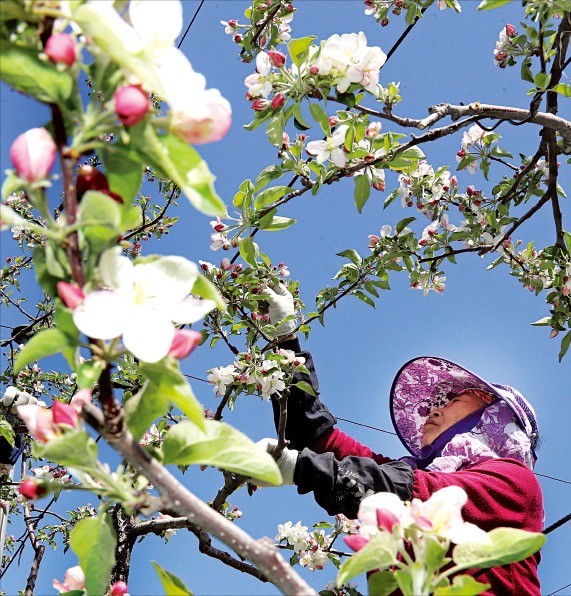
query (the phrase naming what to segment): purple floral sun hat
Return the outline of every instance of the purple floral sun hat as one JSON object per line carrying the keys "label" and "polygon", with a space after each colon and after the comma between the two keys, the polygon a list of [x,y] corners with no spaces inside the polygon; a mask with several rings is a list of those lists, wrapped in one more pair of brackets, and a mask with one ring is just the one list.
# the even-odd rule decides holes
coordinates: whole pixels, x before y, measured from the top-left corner
{"label": "purple floral sun hat", "polygon": [[424,356],[410,360],[399,370],[393,382],[390,395],[390,407],[392,420],[398,436],[410,453],[415,457],[421,457],[422,428],[432,409],[445,405],[452,397],[470,388],[477,388],[489,393],[506,404],[513,413],[515,421],[528,438],[532,451],[536,445],[539,435],[535,413],[532,407],[518,391],[512,387],[488,382],[458,364],[439,357]]}

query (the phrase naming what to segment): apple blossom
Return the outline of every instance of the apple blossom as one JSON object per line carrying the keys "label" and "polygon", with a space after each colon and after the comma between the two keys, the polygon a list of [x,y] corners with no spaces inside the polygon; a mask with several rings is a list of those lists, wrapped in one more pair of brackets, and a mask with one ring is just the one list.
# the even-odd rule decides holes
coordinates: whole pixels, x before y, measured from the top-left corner
{"label": "apple blossom", "polygon": [[78,414],[75,408],[70,405],[64,404],[56,400],[53,402],[51,411],[53,422],[57,427],[65,427],[74,428],[77,426]]}
{"label": "apple blossom", "polygon": [[277,93],[273,98],[270,105],[273,110],[275,110],[279,109],[284,105],[285,101],[285,97],[281,93]]}
{"label": "apple blossom", "polygon": [[89,389],[82,389],[75,393],[72,397],[69,404],[79,415],[82,412],[84,405],[92,403],[92,391]]}
{"label": "apple blossom", "polygon": [[55,33],[50,36],[47,41],[45,47],[45,52],[51,62],[56,64],[60,63],[65,64],[69,67],[76,61],[78,48],[76,40],[72,35],[65,33]]}
{"label": "apple blossom", "polygon": [[415,524],[421,529],[449,539],[456,544],[471,542],[483,544],[492,544],[486,533],[473,524],[463,521],[461,515],[461,509],[466,503],[468,499],[466,492],[458,486],[448,486],[437,491],[425,502],[415,498],[411,501],[410,512]]}
{"label": "apple blossom", "polygon": [[312,141],[307,144],[306,149],[307,153],[316,157],[317,163],[322,163],[329,159],[338,167],[344,167],[347,161],[347,157],[342,147],[348,129],[348,125],[342,125],[334,131],[331,136],[324,140]]}
{"label": "apple blossom", "polygon": [[274,50],[269,50],[267,53],[268,56],[273,65],[277,68],[284,66],[286,60],[286,56],[281,52]]}
{"label": "apple blossom", "polygon": [[18,488],[18,492],[28,500],[34,500],[40,498],[48,493],[48,489],[47,489],[42,481],[36,480],[29,478],[24,478],[21,482]]}
{"label": "apple blossom", "polygon": [[199,144],[217,141],[226,136],[231,124],[231,105],[220,93],[217,89],[206,89],[206,81],[202,75],[194,71],[190,63],[181,51],[175,48],[171,48],[162,52],[157,64],[162,96],[169,104],[171,108],[170,119],[170,130],[190,144]]}
{"label": "apple blossom", "polygon": [[142,121],[148,112],[150,107],[149,95],[142,89],[141,85],[126,85],[119,88],[115,93],[113,99],[116,113],[120,121],[126,126],[133,126]]}
{"label": "apple blossom", "polygon": [[217,396],[224,395],[228,386],[234,382],[236,373],[236,369],[234,365],[230,365],[225,367],[216,367],[209,370],[207,378],[209,382],[215,385],[215,391]]}
{"label": "apple blossom", "polygon": [[85,590],[85,576],[80,566],[75,566],[67,570],[64,575],[64,579],[63,583],[56,579],[53,580],[52,586],[60,592],[58,593],[64,593],[79,590]]}
{"label": "apple blossom", "polygon": [[118,581],[110,586],[109,596],[128,596],[128,588],[127,584],[123,581]]}
{"label": "apple blossom", "polygon": [[54,164],[56,157],[57,147],[52,137],[45,128],[33,128],[18,136],[13,143],[10,150],[10,157],[18,176],[30,182],[35,182],[46,178]]}
{"label": "apple blossom", "polygon": [[26,404],[17,407],[18,416],[23,420],[32,436],[41,443],[45,443],[60,434],[60,430],[54,422],[52,411],[46,408],[32,404]]}
{"label": "apple blossom", "polygon": [[257,99],[252,102],[251,107],[254,111],[261,111],[259,112],[266,110],[269,104],[268,100],[262,99]]}
{"label": "apple blossom", "polygon": [[120,254],[120,247],[115,247],[103,252],[99,262],[99,273],[106,289],[92,292],[86,295],[84,302],[73,311],[73,319],[78,329],[90,338],[109,340],[122,336],[123,344],[137,358],[144,362],[157,362],[167,355],[171,347],[175,333],[174,321],[180,324],[196,322],[215,307],[215,303],[210,300],[200,300],[189,296],[198,275],[196,264],[182,257],[173,256],[156,258],[134,263]]}
{"label": "apple blossom", "polygon": [[57,292],[59,297],[65,305],[67,307],[73,310],[79,306],[83,302],[85,295],[82,289],[75,285],[64,281],[59,281],[57,284]]}
{"label": "apple blossom", "polygon": [[393,527],[398,524],[400,528],[404,529],[408,528],[413,521],[409,509],[398,496],[392,493],[381,492],[367,496],[361,501],[358,513],[358,517],[361,523],[360,534],[370,537],[375,536],[379,530],[392,531]]}
{"label": "apple blossom", "polygon": [[266,52],[260,52],[256,58],[256,73],[250,75],[245,79],[244,84],[248,89],[247,94],[249,98],[255,98],[260,97],[267,98],[272,91],[273,87],[270,76],[272,67],[272,61]]}
{"label": "apple blossom", "polygon": [[168,354],[168,355],[177,359],[181,359],[187,357],[199,345],[202,340],[202,334],[196,331],[181,329],[176,331],[170,348]]}

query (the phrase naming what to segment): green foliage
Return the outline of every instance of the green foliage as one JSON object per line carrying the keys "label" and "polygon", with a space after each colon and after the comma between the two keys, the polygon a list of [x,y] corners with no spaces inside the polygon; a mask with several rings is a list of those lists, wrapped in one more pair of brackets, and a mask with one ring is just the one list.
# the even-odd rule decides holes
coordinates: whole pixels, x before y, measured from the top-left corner
{"label": "green foliage", "polygon": [[210,465],[276,485],[281,484],[281,476],[278,468],[271,456],[257,447],[247,436],[225,423],[212,420],[205,420],[205,426],[203,432],[192,423],[183,421],[172,428],[166,436],[163,446],[163,462],[181,465],[189,465],[193,464]]}
{"label": "green foliage", "polygon": [[398,585],[393,573],[390,571],[378,571],[373,573],[372,573],[368,579],[368,594],[376,596],[387,596],[393,593],[397,589]]}
{"label": "green foliage", "polygon": [[166,570],[152,560],[152,564],[160,580],[166,595],[171,596],[192,596],[192,592],[188,589],[179,577]]}
{"label": "green foliage", "polygon": [[397,544],[393,536],[387,532],[381,532],[373,537],[367,545],[347,559],[341,564],[336,581],[338,587],[355,577],[361,574],[374,569],[384,569],[396,563]]}
{"label": "green foliage", "polygon": [[35,457],[39,459],[45,459],[59,464],[59,465],[90,472],[97,466],[98,448],[96,442],[83,430],[78,428],[66,432],[58,437],[53,438],[48,442],[43,444],[39,443],[34,444],[33,452]]}
{"label": "green foliage", "polygon": [[69,336],[57,329],[46,329],[33,336],[25,345],[18,355],[14,364],[14,374],[18,374],[25,366],[32,362],[55,354],[61,352],[67,348],[74,348],[75,344],[71,340]]}
{"label": "green foliage", "polygon": [[71,548],[77,556],[81,567],[85,575],[85,587],[88,596],[99,596],[106,593],[111,573],[115,563],[116,534],[110,516],[102,511],[97,517],[81,519],[71,531],[70,544]]}
{"label": "green foliage", "polygon": [[466,575],[455,577],[451,585],[436,588],[433,596],[475,596],[490,588],[490,584],[486,584],[476,581],[473,577]]}

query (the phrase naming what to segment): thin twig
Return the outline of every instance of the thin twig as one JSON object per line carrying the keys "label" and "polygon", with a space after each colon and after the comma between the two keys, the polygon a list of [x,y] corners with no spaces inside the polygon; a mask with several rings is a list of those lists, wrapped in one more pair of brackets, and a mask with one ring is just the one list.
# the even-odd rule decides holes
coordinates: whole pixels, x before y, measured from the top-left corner
{"label": "thin twig", "polygon": [[233,391],[233,386],[228,386],[215,413],[214,420],[221,420],[223,416],[222,415],[223,411],[229,400],[231,396]]}
{"label": "thin twig", "polygon": [[159,222],[164,216],[174,197],[175,189],[173,189],[165,204],[160,212],[157,217],[143,225],[139,228],[127,234],[123,238],[123,240],[128,240],[132,237],[140,233]]}

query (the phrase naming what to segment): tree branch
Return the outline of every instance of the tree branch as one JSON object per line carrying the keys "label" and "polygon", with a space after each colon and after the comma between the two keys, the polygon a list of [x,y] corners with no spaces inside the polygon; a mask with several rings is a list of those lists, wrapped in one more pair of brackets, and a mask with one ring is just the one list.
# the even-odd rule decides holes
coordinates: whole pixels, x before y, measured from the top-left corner
{"label": "tree branch", "polygon": [[83,411],[86,421],[127,461],[149,480],[160,493],[168,507],[228,545],[240,556],[250,561],[282,592],[293,595],[316,595],[315,591],[282,559],[274,545],[262,540],[255,540],[240,528],[231,523],[188,490],[163,466],[136,443],[128,430],[124,426],[120,435],[110,434],[104,426],[104,419],[101,411],[92,404],[86,404]]}

